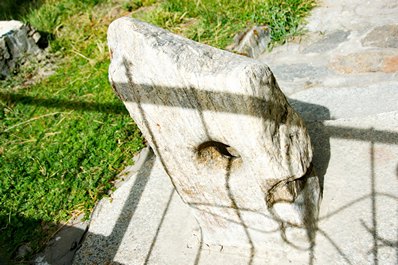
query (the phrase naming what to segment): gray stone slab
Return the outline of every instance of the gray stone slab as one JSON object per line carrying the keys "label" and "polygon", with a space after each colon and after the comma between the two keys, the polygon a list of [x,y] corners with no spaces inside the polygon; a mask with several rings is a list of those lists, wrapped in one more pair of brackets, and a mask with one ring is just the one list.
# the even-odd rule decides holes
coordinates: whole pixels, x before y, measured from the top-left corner
{"label": "gray stone slab", "polygon": [[281,79],[285,81],[295,81],[298,79],[305,79],[310,80],[312,79],[325,77],[330,72],[327,68],[323,66],[314,66],[309,64],[303,63],[298,63],[294,64],[283,64],[277,65],[271,68],[277,79],[277,80]]}
{"label": "gray stone slab", "polygon": [[398,25],[384,25],[375,28],[369,32],[366,36],[362,41],[363,46],[373,46],[383,48],[398,48]]}
{"label": "gray stone slab", "polygon": [[311,229],[311,220],[315,219],[318,213],[319,187],[317,176],[311,173],[312,150],[307,132],[302,120],[289,105],[279,88],[268,66],[256,60],[230,53],[186,39],[149,24],[125,17],[114,21],[108,28],[108,42],[112,57],[109,74],[112,86],[129,111],[131,116],[157,155],[183,201],[193,209],[201,227],[204,241],[209,244],[219,244],[237,247],[261,245],[265,239],[263,233],[249,232],[247,227],[274,227],[279,225],[276,220],[292,225]]}
{"label": "gray stone slab", "polygon": [[[312,248],[291,245],[289,230],[285,233],[287,241],[282,240],[265,242],[262,250],[251,256],[249,250],[215,246],[201,245],[201,233],[190,210],[179,198],[160,166],[159,161],[152,156],[145,164],[143,170],[132,176],[108,199],[102,200],[93,215],[88,234],[74,260],[74,264],[199,264],[234,264],[238,265],[271,264],[398,264],[397,234],[398,228],[398,112],[393,112],[359,119],[342,119],[308,124],[315,148],[314,165],[319,172],[323,173],[323,197],[315,244]],[[281,230],[267,231],[270,238],[281,238]]]}
{"label": "gray stone slab", "polygon": [[337,31],[336,31],[326,35],[321,39],[311,44],[305,48],[303,49],[303,53],[323,53],[331,50],[335,48],[341,43],[347,40],[348,36],[350,35],[350,31],[339,30]]}
{"label": "gray stone slab", "polygon": [[[387,83],[382,83],[361,87],[351,87],[335,89],[328,87],[312,88],[290,95],[290,102],[295,110],[299,112],[306,120],[321,120],[345,118],[362,117],[387,112],[396,111],[398,108],[398,86],[396,82],[389,82]],[[300,104],[300,102],[326,107],[329,113],[325,115],[325,111],[319,112],[313,111],[313,108],[309,108],[305,105]]]}

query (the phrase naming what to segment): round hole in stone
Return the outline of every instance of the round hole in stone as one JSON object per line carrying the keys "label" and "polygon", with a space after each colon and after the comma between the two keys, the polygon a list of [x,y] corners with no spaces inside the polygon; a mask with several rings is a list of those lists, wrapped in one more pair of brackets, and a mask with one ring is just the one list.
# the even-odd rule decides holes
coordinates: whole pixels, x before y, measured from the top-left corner
{"label": "round hole in stone", "polygon": [[235,148],[232,147],[223,143],[215,141],[208,141],[199,145],[197,149],[197,153],[200,158],[215,159],[213,158],[222,157],[229,159],[241,158],[240,157],[240,155]]}

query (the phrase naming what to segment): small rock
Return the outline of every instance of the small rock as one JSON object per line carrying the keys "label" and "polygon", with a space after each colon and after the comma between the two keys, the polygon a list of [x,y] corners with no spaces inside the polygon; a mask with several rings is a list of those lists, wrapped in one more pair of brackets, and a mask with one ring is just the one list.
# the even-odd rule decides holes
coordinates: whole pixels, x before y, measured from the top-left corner
{"label": "small rock", "polygon": [[242,33],[238,33],[234,38],[234,44],[228,47],[227,49],[239,54],[247,56],[252,58],[256,58],[264,52],[265,52],[271,40],[270,33],[268,26],[255,26]]}
{"label": "small rock", "polygon": [[41,36],[38,32],[34,32],[32,36],[31,36],[33,40],[37,43],[40,41],[41,37]]}

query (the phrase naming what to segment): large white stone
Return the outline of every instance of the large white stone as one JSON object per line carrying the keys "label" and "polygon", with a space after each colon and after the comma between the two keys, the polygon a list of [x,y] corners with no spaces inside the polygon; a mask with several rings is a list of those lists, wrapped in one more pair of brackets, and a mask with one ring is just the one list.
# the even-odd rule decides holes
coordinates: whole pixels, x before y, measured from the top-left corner
{"label": "large white stone", "polygon": [[311,170],[312,151],[309,137],[302,119],[290,106],[279,88],[273,75],[266,65],[258,61],[200,44],[131,18],[121,18],[111,24],[108,33],[108,42],[112,59],[109,71],[110,80],[115,91],[122,100],[152,148],[183,201],[192,208],[202,230],[204,243],[231,246],[248,246],[252,248],[268,239],[266,231],[273,231],[289,225],[305,227],[310,238],[315,225],[320,192],[318,179]]}

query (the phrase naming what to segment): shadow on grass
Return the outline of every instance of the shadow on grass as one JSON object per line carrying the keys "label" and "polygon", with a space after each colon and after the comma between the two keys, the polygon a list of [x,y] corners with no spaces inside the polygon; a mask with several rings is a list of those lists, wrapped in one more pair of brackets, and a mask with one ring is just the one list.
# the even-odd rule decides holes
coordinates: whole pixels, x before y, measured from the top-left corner
{"label": "shadow on grass", "polygon": [[13,19],[15,20],[19,20],[25,15],[32,9],[36,9],[38,8],[42,5],[44,1],[42,0],[1,0],[0,3],[0,20],[9,20]]}
{"label": "shadow on grass", "polygon": [[80,101],[69,100],[53,98],[43,98],[30,96],[21,94],[0,92],[0,100],[11,103],[16,103],[37,106],[49,108],[55,108],[63,110],[73,110],[95,112],[101,112],[115,114],[120,114],[129,115],[123,104],[119,101],[116,103],[99,103]]}
{"label": "shadow on grass", "polygon": [[[1,228],[8,228],[8,235],[4,235],[0,230],[1,239],[0,246],[0,265],[35,264],[35,261],[44,261],[51,265],[63,264],[67,265],[71,264],[75,253],[81,243],[87,227],[84,222],[74,226],[64,225],[45,221],[23,218],[18,218],[19,224],[24,225],[24,231],[30,231],[30,233],[21,234],[19,230],[20,226],[13,224],[4,224],[4,220],[10,218],[7,216],[0,216],[0,220]],[[43,232],[54,237],[45,238],[38,242],[37,240]],[[12,228],[6,227],[11,225]],[[39,251],[40,255],[36,255]],[[13,219],[18,217],[13,216]],[[11,231],[12,235],[9,234]]]}

